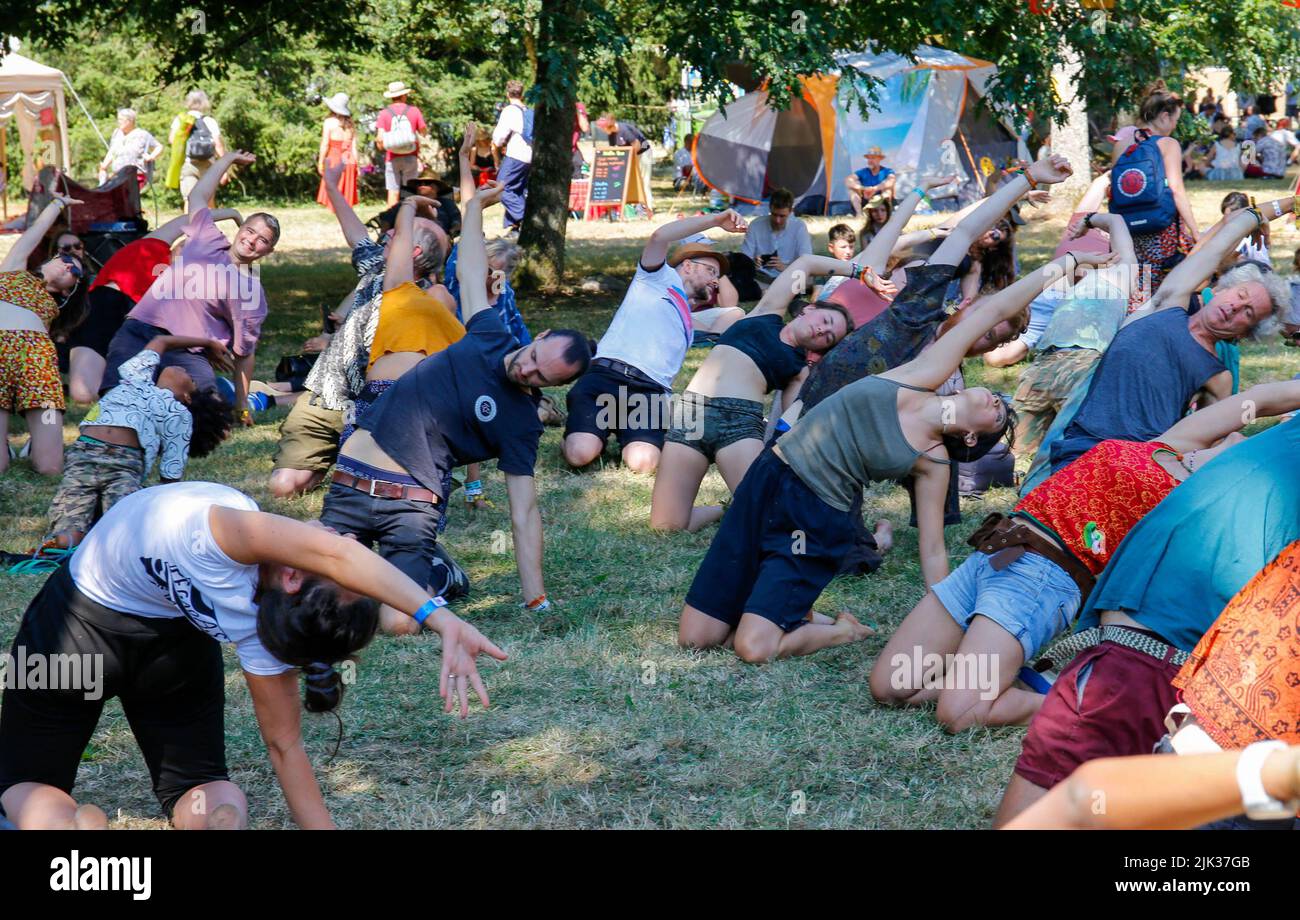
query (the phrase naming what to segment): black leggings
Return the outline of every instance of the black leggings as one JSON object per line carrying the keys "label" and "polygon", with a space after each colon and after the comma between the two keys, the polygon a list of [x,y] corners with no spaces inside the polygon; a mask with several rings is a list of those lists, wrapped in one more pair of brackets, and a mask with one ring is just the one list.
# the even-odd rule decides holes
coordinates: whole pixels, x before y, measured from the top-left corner
{"label": "black leggings", "polygon": [[11,652],[14,662],[32,661],[35,655],[79,656],[79,661],[102,662],[102,668],[89,668],[89,677],[98,676],[98,693],[87,699],[87,679],[74,689],[5,689],[0,701],[0,794],[16,784],[32,781],[72,792],[80,759],[94,732],[106,699],[118,697],[150,772],[153,789],[168,818],[177,800],[192,787],[228,778],[224,742],[224,672],[220,644],[182,618],[144,618],[113,611],[89,599],[76,588],[66,564],[53,573],[27,609]]}

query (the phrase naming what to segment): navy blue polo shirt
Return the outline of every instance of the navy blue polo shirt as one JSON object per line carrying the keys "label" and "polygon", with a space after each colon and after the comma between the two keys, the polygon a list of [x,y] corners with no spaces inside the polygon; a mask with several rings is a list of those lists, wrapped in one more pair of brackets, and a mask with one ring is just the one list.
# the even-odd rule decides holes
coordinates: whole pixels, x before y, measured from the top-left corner
{"label": "navy blue polo shirt", "polygon": [[542,426],[537,413],[539,393],[519,387],[505,375],[504,358],[519,347],[496,310],[484,309],[471,318],[463,338],[442,351],[424,358],[380,396],[359,426],[370,432],[377,445],[422,485],[446,500],[442,487],[445,474],[456,466],[497,458],[499,469],[510,475],[533,476]]}

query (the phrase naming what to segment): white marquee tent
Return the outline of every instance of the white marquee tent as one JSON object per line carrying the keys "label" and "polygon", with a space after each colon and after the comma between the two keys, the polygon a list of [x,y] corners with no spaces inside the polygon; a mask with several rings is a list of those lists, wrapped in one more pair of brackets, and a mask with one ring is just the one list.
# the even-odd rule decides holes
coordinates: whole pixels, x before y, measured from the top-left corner
{"label": "white marquee tent", "polygon": [[[10,50],[0,58],[0,127],[7,127],[11,118],[16,120],[22,151],[22,179],[24,188],[30,188],[40,166],[51,165],[64,169],[70,161],[63,73],[58,69],[41,64]],[[0,133],[0,161],[3,165],[5,180],[9,180],[8,158],[3,146],[4,133]]]}

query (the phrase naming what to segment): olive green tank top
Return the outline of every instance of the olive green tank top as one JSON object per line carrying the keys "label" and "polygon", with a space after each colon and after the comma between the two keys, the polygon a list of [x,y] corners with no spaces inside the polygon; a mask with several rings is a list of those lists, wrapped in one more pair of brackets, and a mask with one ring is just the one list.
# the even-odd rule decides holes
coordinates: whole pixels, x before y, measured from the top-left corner
{"label": "olive green tank top", "polygon": [[921,452],[914,449],[904,436],[897,408],[897,392],[900,387],[927,393],[934,391],[877,376],[869,376],[846,386],[814,407],[778,442],[781,456],[801,480],[826,503],[842,511],[849,511],[857,493],[869,482],[901,478],[909,473]]}

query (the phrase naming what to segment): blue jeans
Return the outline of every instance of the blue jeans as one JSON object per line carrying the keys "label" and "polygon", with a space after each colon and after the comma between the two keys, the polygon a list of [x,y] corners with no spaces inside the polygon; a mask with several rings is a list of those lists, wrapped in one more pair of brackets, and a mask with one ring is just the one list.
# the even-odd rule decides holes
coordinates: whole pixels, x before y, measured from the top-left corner
{"label": "blue jeans", "polygon": [[501,202],[506,211],[504,223],[506,227],[514,226],[522,222],[524,215],[528,181],[531,165],[507,156],[502,159],[498,172],[497,178],[504,186]]}

